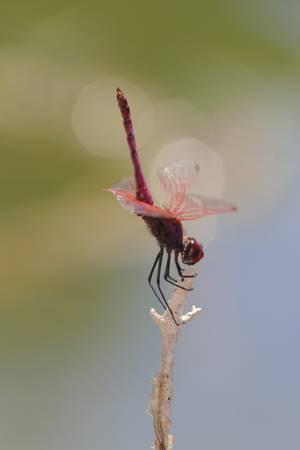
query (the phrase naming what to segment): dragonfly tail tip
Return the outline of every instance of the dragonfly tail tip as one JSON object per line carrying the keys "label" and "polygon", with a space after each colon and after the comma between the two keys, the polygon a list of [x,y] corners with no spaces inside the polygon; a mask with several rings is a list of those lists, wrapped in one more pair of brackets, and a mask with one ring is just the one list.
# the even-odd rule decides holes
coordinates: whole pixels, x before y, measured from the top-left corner
{"label": "dragonfly tail tip", "polygon": [[116,89],[117,97],[124,97],[124,95],[122,91],[118,86]]}

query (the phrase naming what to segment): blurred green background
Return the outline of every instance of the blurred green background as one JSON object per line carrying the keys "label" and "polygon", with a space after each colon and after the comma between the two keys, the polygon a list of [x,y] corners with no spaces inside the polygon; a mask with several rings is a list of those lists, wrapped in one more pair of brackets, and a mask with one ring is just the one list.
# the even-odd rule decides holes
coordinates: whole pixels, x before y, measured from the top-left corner
{"label": "blurred green background", "polygon": [[151,377],[159,366],[159,335],[148,314],[149,307],[157,306],[146,281],[157,246],[140,220],[124,211],[104,189],[132,172],[114,90],[118,84],[129,98],[143,165],[156,193],[155,170],[168,159],[193,156],[202,163],[202,190],[215,195],[223,195],[239,205],[239,213],[218,219],[218,224],[207,219],[192,226],[193,234],[206,245],[206,258],[197,268],[199,274],[190,300],[205,311],[182,332],[177,353],[173,413],[175,448],[217,450],[291,450],[299,447],[299,300],[298,271],[300,209],[299,204],[299,154],[300,6],[297,2],[220,0],[176,2],[32,1],[3,3],[0,30],[0,137],[2,161],[0,167],[0,230],[1,302],[0,306],[1,396],[0,448],[4,450],[108,450],[149,448],[152,440],[151,419],[145,413]]}

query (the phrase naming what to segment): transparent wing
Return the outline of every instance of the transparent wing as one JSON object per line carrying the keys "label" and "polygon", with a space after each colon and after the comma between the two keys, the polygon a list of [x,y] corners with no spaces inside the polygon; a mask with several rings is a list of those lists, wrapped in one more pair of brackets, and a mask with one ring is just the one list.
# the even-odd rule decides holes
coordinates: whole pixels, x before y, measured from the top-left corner
{"label": "transparent wing", "polygon": [[180,207],[176,213],[176,218],[180,220],[193,220],[209,215],[213,215],[232,212],[236,211],[238,209],[235,205],[216,199],[200,195],[191,194],[186,196]]}
{"label": "transparent wing", "polygon": [[186,159],[187,160],[179,160],[171,163],[157,173],[164,190],[164,206],[168,211],[176,213],[182,204],[187,193],[199,172],[199,165],[195,161]]}
{"label": "transparent wing", "polygon": [[138,200],[135,197],[135,192],[130,192],[126,190],[113,187],[106,190],[114,194],[116,198],[123,207],[129,211],[136,214],[136,215],[154,217],[159,217],[168,218],[172,217],[170,213],[160,208],[153,205],[148,204]]}
{"label": "transparent wing", "polygon": [[[111,189],[116,190],[121,190],[123,191],[135,193],[136,191],[136,185],[134,177],[127,177],[129,178],[124,178],[120,181],[114,185],[113,185]],[[107,190],[110,191],[110,189]]]}

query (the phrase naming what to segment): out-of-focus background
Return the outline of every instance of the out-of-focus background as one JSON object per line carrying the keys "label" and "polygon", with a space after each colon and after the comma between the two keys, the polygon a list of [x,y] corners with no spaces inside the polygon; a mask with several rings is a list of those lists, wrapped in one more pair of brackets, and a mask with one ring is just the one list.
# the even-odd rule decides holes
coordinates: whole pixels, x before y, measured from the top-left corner
{"label": "out-of-focus background", "polygon": [[0,227],[1,301],[0,305],[1,399],[0,448],[6,450],[106,450],[150,448],[152,440],[151,419],[146,413],[151,376],[158,370],[160,337],[148,314],[150,307],[157,306],[145,280],[158,247],[140,220],[123,210],[105,189],[132,172],[114,90],[119,84],[130,100],[141,158],[152,190],[160,199],[156,169],[175,159],[190,157],[200,162],[201,172],[195,191],[228,199],[239,205],[238,213],[187,225],[187,230],[205,244],[206,258],[197,266],[198,276],[188,303],[203,307],[203,312],[182,330],[176,357],[173,427],[177,449],[236,450],[294,450],[300,443],[299,419],[300,383],[299,340],[299,239],[300,51],[299,4],[295,2],[235,0],[152,2],[57,1],[45,2],[6,2],[1,6],[0,87],[1,196]]}

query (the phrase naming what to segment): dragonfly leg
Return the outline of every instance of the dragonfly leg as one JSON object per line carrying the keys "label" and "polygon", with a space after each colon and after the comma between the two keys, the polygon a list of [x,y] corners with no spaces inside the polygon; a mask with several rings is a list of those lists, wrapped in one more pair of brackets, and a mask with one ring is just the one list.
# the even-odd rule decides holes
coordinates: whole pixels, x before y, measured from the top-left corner
{"label": "dragonfly leg", "polygon": [[176,267],[179,275],[182,279],[187,278],[193,278],[197,275],[183,275],[183,270],[180,265],[178,260],[179,254],[178,252],[175,252],[175,259],[174,257]]}
{"label": "dragonfly leg", "polygon": [[177,281],[177,279],[176,279],[171,276],[170,275],[170,268],[171,256],[171,252],[169,251],[167,251],[167,261],[165,269],[164,278],[167,281],[171,280],[176,283]]}
{"label": "dragonfly leg", "polygon": [[162,297],[164,301],[166,306],[170,313],[175,324],[178,326],[181,324],[177,322],[174,316],[174,314],[167,301],[161,289],[160,285],[161,271],[163,256],[164,250],[162,246],[159,255],[158,265],[157,274],[157,286]]}
{"label": "dragonfly leg", "polygon": [[160,250],[156,257],[152,267],[150,273],[148,277],[148,282],[150,286],[156,297],[164,309],[165,311],[166,309],[166,308],[165,304],[164,304],[154,288],[151,282],[152,280],[152,278],[155,268],[156,267],[160,257],[161,257],[161,250]]}
{"label": "dragonfly leg", "polygon": [[170,277],[170,273],[169,275],[170,269],[171,254],[172,253],[168,252],[168,256],[165,270],[164,277],[165,281],[175,286],[184,290],[190,291],[191,289],[186,288],[178,284],[177,285],[177,280],[173,279],[175,278]]}

